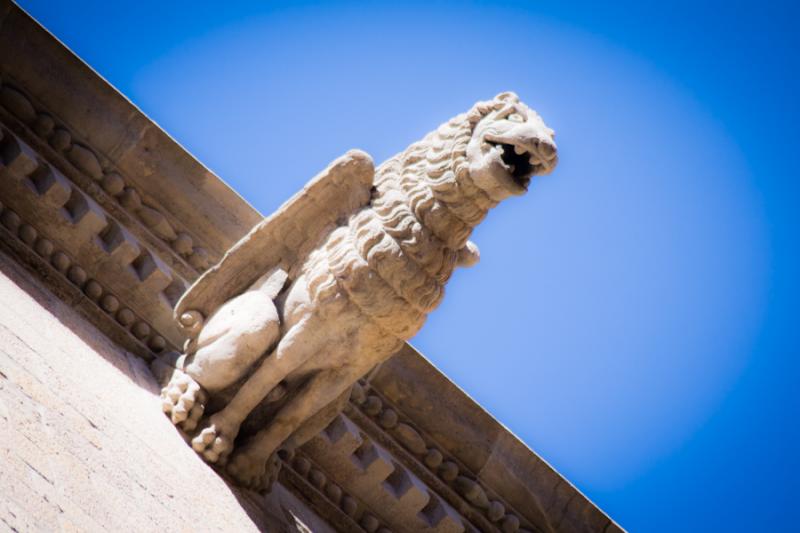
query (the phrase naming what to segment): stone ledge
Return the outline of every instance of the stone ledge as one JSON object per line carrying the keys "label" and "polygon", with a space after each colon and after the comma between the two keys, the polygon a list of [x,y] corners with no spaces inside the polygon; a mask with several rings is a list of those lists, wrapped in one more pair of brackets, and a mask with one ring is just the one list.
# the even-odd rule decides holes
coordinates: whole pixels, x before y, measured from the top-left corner
{"label": "stone ledge", "polygon": [[[512,524],[556,531],[622,531],[617,525],[546,462],[511,433],[411,346],[407,344],[401,351],[368,375],[365,384],[379,393],[372,405],[368,405],[369,396],[354,405],[379,424],[386,410],[396,410],[412,424],[404,435],[389,437],[394,442],[400,443],[417,461],[411,464],[423,464],[488,517],[500,511],[497,505],[493,510],[482,501],[496,495],[510,513],[498,521],[501,528],[506,520]],[[433,464],[428,456],[432,451],[440,451]],[[392,404],[385,407],[386,399]]]}

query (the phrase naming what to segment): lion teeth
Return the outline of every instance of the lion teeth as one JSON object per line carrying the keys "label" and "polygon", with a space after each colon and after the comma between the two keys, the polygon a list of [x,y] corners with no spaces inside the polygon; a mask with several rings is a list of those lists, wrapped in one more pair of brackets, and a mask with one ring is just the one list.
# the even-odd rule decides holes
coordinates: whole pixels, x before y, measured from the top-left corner
{"label": "lion teeth", "polygon": [[529,163],[534,166],[538,164],[539,162],[539,160],[535,155],[531,155],[529,159]]}
{"label": "lion teeth", "polygon": [[515,171],[516,170],[515,165],[509,165],[509,172],[513,174]]}
{"label": "lion teeth", "polygon": [[515,144],[514,149],[515,153],[518,155],[523,155],[526,151],[524,148],[516,145]]}

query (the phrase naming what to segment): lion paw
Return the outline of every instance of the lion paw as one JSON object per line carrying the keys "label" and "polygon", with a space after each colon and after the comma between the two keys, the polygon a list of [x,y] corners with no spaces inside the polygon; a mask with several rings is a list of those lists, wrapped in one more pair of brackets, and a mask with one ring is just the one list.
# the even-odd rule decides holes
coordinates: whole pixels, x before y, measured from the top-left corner
{"label": "lion paw", "polygon": [[208,395],[197,382],[185,373],[179,370],[175,370],[167,386],[162,389],[161,395],[163,411],[168,415],[173,423],[187,433],[194,430],[203,414],[208,399]]}
{"label": "lion paw", "polygon": [[281,463],[277,453],[273,453],[266,461],[257,454],[248,453],[247,451],[241,451],[234,454],[227,466],[227,472],[240,486],[261,492],[266,492],[270,490],[273,484],[277,479],[281,467]]}
{"label": "lion paw", "polygon": [[227,428],[225,424],[215,423],[214,416],[212,416],[207,426],[203,429],[191,440],[191,447],[209,463],[215,463],[221,465],[226,464],[228,457],[233,449],[234,444],[234,440],[238,431],[234,429]]}

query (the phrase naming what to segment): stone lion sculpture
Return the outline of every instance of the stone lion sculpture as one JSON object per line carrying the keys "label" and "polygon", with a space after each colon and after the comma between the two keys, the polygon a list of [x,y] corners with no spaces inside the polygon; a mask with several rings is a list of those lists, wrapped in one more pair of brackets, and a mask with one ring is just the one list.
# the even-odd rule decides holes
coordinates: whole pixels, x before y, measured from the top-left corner
{"label": "stone lion sculpture", "polygon": [[369,155],[354,150],[339,158],[271,216],[257,225],[192,285],[176,306],[175,315],[189,338],[162,395],[164,411],[191,439],[191,445],[208,463],[215,463],[245,487],[268,489],[278,469],[277,450],[293,450],[321,430],[344,405],[354,382],[394,353],[421,328],[426,317],[441,302],[445,284],[456,267],[473,265],[478,259],[478,248],[468,240],[471,232],[501,200],[526,193],[532,175],[550,173],[557,161],[553,131],[513,93],[504,93],[489,101],[478,103],[375,169]]}

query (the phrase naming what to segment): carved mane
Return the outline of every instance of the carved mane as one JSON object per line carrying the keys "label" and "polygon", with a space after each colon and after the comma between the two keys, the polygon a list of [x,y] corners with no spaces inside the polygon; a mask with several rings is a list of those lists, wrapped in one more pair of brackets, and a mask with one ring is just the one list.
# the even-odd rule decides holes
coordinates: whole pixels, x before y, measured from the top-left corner
{"label": "carved mane", "polygon": [[494,102],[477,104],[469,113],[459,115],[377,168],[374,180],[374,192],[370,205],[352,216],[347,227],[335,230],[322,248],[320,256],[312,253],[311,262],[325,261],[325,267],[307,269],[318,274],[309,281],[311,292],[321,297],[320,289],[326,288],[331,293],[337,282],[350,296],[351,301],[369,318],[388,332],[407,340],[421,327],[427,314],[438,306],[444,294],[444,286],[456,266],[459,250],[464,247],[472,230],[496,203],[471,181],[465,152],[476,123],[498,105]]}

